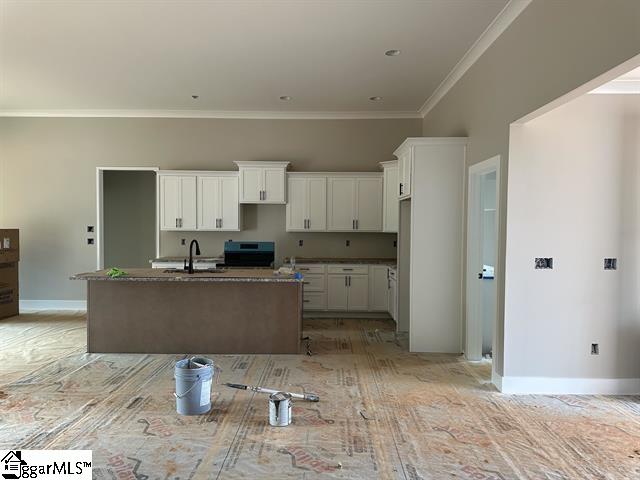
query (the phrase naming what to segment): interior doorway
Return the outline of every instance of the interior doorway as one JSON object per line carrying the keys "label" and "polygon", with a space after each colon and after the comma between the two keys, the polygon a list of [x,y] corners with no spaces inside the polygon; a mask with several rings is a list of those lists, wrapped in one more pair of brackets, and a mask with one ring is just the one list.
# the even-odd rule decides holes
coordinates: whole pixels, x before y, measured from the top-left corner
{"label": "interior doorway", "polygon": [[500,156],[495,156],[469,168],[468,191],[467,259],[466,318],[466,336],[465,355],[468,360],[477,361],[483,358],[490,358],[496,353],[497,305],[497,278],[499,274],[497,269],[498,249],[500,162]]}
{"label": "interior doorway", "polygon": [[137,167],[130,168],[120,167],[98,167],[97,172],[97,223],[96,227],[97,249],[97,269],[113,267],[149,268],[149,260],[158,256],[159,246],[157,200],[157,168]]}

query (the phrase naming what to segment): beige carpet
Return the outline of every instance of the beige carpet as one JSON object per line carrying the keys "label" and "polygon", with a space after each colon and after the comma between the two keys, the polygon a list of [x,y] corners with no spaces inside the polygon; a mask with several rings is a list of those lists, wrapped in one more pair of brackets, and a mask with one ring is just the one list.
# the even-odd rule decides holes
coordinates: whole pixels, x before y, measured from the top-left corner
{"label": "beige carpet", "polygon": [[0,448],[93,449],[94,478],[116,479],[217,478],[312,479],[316,478],[395,479],[463,478],[468,479],[607,479],[640,478],[640,397],[510,396],[500,394],[489,384],[490,364],[471,364],[455,356],[409,354],[394,335],[392,322],[369,320],[307,320],[306,332],[313,340],[314,356],[252,356],[211,355],[223,369],[221,381],[257,384],[295,391],[312,391],[322,396],[319,403],[296,402],[293,426],[272,429],[267,423],[267,396],[215,386],[213,410],[206,416],[185,417],[175,414],[173,367],[177,355],[86,354],[84,316],[54,314],[28,315],[0,321]]}

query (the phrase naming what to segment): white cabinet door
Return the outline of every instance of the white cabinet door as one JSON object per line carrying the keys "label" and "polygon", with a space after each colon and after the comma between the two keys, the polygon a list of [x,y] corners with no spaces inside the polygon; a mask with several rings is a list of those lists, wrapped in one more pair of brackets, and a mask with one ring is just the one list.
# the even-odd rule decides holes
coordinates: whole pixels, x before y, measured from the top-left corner
{"label": "white cabinet door", "polygon": [[303,297],[303,310],[314,311],[319,311],[326,310],[326,294],[322,292],[306,292],[305,290]]}
{"label": "white cabinet door", "polygon": [[196,230],[196,176],[185,176],[163,175],[160,181],[160,208],[161,230]]}
{"label": "white cabinet door", "polygon": [[357,210],[356,217],[356,229],[359,231],[382,231],[383,190],[383,179],[379,177],[367,178],[356,178],[356,206]]}
{"label": "white cabinet door", "polygon": [[349,306],[348,297],[347,275],[327,275],[327,309],[332,310],[347,311]]}
{"label": "white cabinet door", "polygon": [[327,228],[327,193],[326,178],[322,177],[313,177],[308,179],[307,184],[307,231],[325,231]]}
{"label": "white cabinet door", "polygon": [[348,275],[348,311],[365,311],[369,309],[368,298],[369,281],[368,279],[368,275]]}
{"label": "white cabinet door", "polygon": [[198,177],[198,224],[197,226],[199,230],[218,230],[220,214],[220,179],[217,177],[205,177]]}
{"label": "white cabinet door", "polygon": [[390,280],[389,299],[389,313],[393,319],[393,320],[397,321],[397,281],[393,279]]}
{"label": "white cabinet door", "polygon": [[219,229],[227,231],[236,231],[240,230],[240,215],[239,194],[238,190],[239,184],[239,179],[234,175],[229,177],[219,177],[220,187]]}
{"label": "white cabinet door", "polygon": [[399,188],[398,193],[400,198],[408,198],[411,194],[411,190],[412,150],[408,149],[400,156],[398,160],[399,168]]}
{"label": "white cabinet door", "polygon": [[328,226],[327,230],[332,231],[348,231],[355,230],[356,211],[355,210],[355,195],[356,183],[354,178],[329,177],[328,180],[328,200],[327,204]]}
{"label": "white cabinet door", "polygon": [[174,176],[160,176],[160,210],[161,224],[160,226],[162,230],[175,230],[179,229],[179,220],[181,216],[180,209],[180,177]]}
{"label": "white cabinet door", "polygon": [[304,177],[292,177],[290,176],[288,180],[288,202],[286,206],[286,231],[301,231],[306,229],[308,195],[308,179]]}
{"label": "white cabinet door", "polygon": [[263,199],[262,203],[285,203],[286,198],[285,191],[286,187],[285,182],[285,170],[282,168],[263,168]]}
{"label": "white cabinet door", "polygon": [[389,308],[389,290],[388,267],[385,265],[371,265],[369,271],[369,310],[386,312]]}
{"label": "white cabinet door", "polygon": [[245,167],[240,169],[240,201],[244,203],[251,203],[249,202],[257,203],[261,201],[261,193],[263,190],[263,169],[259,167]]}
{"label": "white cabinet door", "polygon": [[398,178],[398,167],[397,165],[393,167],[384,167],[384,173],[383,196],[383,232],[398,233],[399,202],[398,197],[398,187],[399,183]]}
{"label": "white cabinet door", "polygon": [[181,230],[190,230],[192,231],[197,229],[197,180],[195,176],[186,176],[182,177],[179,177],[181,182],[181,193],[180,197],[181,203],[181,219],[180,224]]}

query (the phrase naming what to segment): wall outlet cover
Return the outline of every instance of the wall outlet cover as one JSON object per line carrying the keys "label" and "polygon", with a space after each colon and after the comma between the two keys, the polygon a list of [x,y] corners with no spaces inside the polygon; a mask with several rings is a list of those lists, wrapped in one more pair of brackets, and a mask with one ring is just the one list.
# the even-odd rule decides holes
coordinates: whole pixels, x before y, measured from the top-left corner
{"label": "wall outlet cover", "polygon": [[592,343],[591,346],[591,355],[599,355],[599,344],[597,343]]}
{"label": "wall outlet cover", "polygon": [[87,240],[87,244],[90,245],[94,245],[95,241],[93,238],[88,238]]}
{"label": "wall outlet cover", "polygon": [[186,245],[186,239],[182,238],[181,241],[181,245],[184,245],[182,246]]}
{"label": "wall outlet cover", "polygon": [[350,240],[346,240],[346,247],[349,247],[350,245]]}
{"label": "wall outlet cover", "polygon": [[604,269],[607,270],[617,270],[617,258],[605,258],[604,261]]}
{"label": "wall outlet cover", "polygon": [[87,226],[87,233],[93,233],[94,231],[94,226]]}
{"label": "wall outlet cover", "polygon": [[298,246],[301,247],[303,246],[303,241],[301,238],[298,243]]}

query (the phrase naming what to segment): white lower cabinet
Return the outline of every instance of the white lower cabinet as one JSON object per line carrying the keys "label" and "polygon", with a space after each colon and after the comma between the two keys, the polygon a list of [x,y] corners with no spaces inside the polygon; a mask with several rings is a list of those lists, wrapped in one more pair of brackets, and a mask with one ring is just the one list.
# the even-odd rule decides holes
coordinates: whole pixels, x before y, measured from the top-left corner
{"label": "white lower cabinet", "polygon": [[378,311],[387,312],[389,309],[389,277],[388,273],[389,269],[387,265],[370,265],[369,270],[369,286],[370,308],[371,311]]}
{"label": "white lower cabinet", "polygon": [[387,312],[392,315],[390,308],[391,297],[390,288],[391,283],[388,274],[389,267],[385,265],[373,264],[300,264],[295,267],[304,275],[304,303],[303,307],[305,311],[380,312]]}
{"label": "white lower cabinet", "polygon": [[327,288],[327,310],[348,311],[348,285],[347,287],[348,275],[334,274],[328,275]]}

